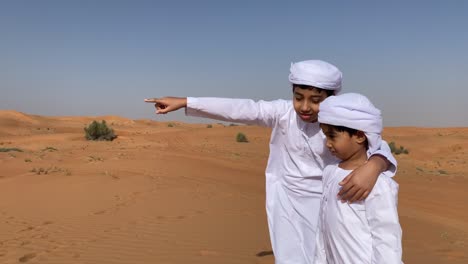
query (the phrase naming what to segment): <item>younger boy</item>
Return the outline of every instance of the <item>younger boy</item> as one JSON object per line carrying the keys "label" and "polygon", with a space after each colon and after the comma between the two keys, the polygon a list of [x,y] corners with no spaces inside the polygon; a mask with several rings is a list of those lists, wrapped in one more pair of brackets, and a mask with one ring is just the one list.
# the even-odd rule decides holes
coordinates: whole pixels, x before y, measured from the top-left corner
{"label": "younger boy", "polygon": [[339,163],[326,166],[323,172],[323,195],[320,208],[315,263],[402,263],[402,256],[401,239],[402,233],[398,218],[397,203],[398,184],[389,177],[384,175],[380,175],[373,189],[365,201],[357,203],[343,203],[335,196],[340,188],[339,182],[353,170],[359,167],[367,162],[369,154],[380,148],[381,144],[382,119],[380,111],[364,96],[359,94],[349,93],[327,98],[321,103],[318,118],[322,130],[326,137],[326,145],[334,156],[340,159]]}

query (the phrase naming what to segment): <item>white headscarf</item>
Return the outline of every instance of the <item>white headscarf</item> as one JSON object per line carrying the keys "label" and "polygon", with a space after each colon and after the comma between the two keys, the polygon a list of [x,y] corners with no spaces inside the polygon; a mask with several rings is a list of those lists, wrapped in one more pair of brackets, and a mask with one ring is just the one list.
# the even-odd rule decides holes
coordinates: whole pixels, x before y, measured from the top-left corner
{"label": "white headscarf", "polygon": [[342,85],[342,73],[338,68],[331,64],[324,61],[318,60],[308,60],[295,63],[291,63],[289,81],[294,84],[299,84],[312,86],[323,89],[330,90],[334,90],[336,95],[340,92]]}
{"label": "white headscarf", "polygon": [[365,133],[368,141],[368,154],[371,154],[380,149],[381,141],[381,133],[383,125],[381,115],[381,111],[374,106],[365,96],[355,93],[347,93],[335,96],[330,96],[321,103],[319,107],[318,120],[320,123],[346,127],[362,131]]}

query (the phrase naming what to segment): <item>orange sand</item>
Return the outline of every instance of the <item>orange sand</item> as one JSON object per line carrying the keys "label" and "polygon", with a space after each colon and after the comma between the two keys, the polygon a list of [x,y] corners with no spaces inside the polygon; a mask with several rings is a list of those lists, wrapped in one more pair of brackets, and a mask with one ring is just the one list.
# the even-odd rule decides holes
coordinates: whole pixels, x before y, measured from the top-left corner
{"label": "orange sand", "polygon": [[[23,152],[0,152],[0,263],[133,263],[275,263],[271,255],[264,204],[264,171],[268,154],[269,129],[252,126],[223,126],[214,122],[211,129],[207,125],[176,123],[173,128],[164,123],[147,120],[130,120],[116,116],[96,117],[48,117],[24,114],[13,111],[0,111],[0,148],[21,148]],[[466,190],[468,186],[468,128],[385,128],[385,139],[409,149],[409,155],[398,155],[399,169],[396,179],[400,184],[399,209],[404,235],[404,259],[406,263],[468,263],[468,215]],[[120,137],[112,142],[91,142],[84,139],[83,127],[93,120],[105,119]],[[246,133],[250,143],[237,143],[234,138],[238,132]]]}

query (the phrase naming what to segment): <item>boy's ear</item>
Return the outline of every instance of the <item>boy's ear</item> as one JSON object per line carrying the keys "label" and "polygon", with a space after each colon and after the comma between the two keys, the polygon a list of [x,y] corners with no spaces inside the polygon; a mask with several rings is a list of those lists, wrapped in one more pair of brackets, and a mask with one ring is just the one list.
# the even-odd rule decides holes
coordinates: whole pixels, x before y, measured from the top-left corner
{"label": "boy's ear", "polygon": [[356,136],[356,142],[360,144],[364,143],[366,140],[367,139],[365,133],[362,131],[357,131]]}

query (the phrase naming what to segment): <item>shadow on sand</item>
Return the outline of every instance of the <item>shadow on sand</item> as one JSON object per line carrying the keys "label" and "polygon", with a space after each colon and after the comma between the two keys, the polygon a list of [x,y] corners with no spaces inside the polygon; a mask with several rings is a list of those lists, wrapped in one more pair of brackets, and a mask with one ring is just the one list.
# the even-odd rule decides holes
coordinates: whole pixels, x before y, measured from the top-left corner
{"label": "shadow on sand", "polygon": [[262,257],[272,255],[274,255],[273,251],[261,251],[257,253],[256,256],[258,257]]}

